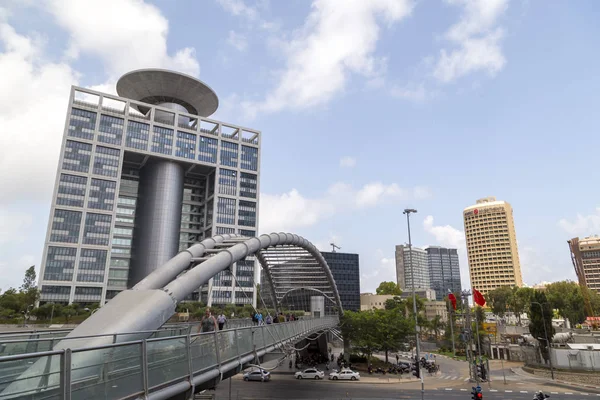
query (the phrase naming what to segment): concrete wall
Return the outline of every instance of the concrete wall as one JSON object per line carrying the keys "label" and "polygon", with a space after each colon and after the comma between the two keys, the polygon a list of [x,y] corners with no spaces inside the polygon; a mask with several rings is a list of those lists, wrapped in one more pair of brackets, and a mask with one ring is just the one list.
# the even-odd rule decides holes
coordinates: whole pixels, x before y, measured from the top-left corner
{"label": "concrete wall", "polygon": [[552,362],[555,368],[592,371],[600,371],[600,351],[596,350],[585,350],[563,349],[552,349],[551,352]]}

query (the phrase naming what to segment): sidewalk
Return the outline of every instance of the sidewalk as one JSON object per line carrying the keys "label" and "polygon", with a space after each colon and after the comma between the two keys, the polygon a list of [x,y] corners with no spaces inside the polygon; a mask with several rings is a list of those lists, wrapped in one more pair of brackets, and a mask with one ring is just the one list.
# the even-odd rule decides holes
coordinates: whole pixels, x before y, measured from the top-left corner
{"label": "sidewalk", "polygon": [[571,389],[584,390],[591,393],[600,394],[600,386],[581,384],[563,380],[553,380],[549,378],[540,377],[526,372],[520,367],[509,368],[510,370],[517,375],[528,379],[537,381],[541,383],[542,382],[547,384]]}

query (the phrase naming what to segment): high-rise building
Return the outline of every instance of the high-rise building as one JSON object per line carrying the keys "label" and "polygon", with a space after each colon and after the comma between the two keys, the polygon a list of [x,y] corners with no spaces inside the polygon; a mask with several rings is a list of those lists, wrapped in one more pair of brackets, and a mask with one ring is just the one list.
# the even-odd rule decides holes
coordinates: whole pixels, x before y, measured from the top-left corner
{"label": "high-rise building", "polygon": [[600,237],[596,236],[581,238],[574,238],[568,241],[570,247],[572,260],[578,279],[580,285],[596,291],[600,293]]}
{"label": "high-rise building", "polygon": [[[397,245],[395,254],[396,262],[396,271],[397,283],[403,291],[412,290],[413,288],[413,278],[412,269],[414,270],[414,288],[421,289],[430,289],[430,278],[427,255],[427,251],[413,246],[409,252],[408,246],[401,245]],[[411,252],[412,254],[412,268],[411,267]]]}
{"label": "high-rise building", "polygon": [[494,196],[477,200],[476,204],[465,208],[463,213],[471,283],[472,287],[485,294],[489,291],[502,286],[522,286],[522,277],[512,210],[510,204],[504,201],[497,201]]}
{"label": "high-rise building", "polygon": [[[202,82],[190,76],[165,70],[147,69],[127,73],[116,83],[119,97],[73,86],[69,102],[40,275],[41,302],[104,303],[126,288],[131,287],[178,252],[203,239],[218,234],[234,233],[249,236],[256,236],[259,184],[260,132],[207,118],[217,110],[218,98],[214,91]],[[248,258],[233,267],[234,280],[228,272],[219,273],[196,296],[209,303],[250,303],[254,301],[255,259]]]}
{"label": "high-rise building", "polygon": [[446,297],[449,291],[454,293],[461,292],[461,284],[459,263],[459,259],[457,249],[439,247],[435,246],[431,246],[425,249],[427,253],[430,279],[430,286],[436,293],[436,300],[441,301]]}
{"label": "high-rise building", "polygon": [[327,263],[331,271],[339,293],[343,309],[351,311],[360,311],[360,283],[359,260],[359,255],[355,254],[335,252],[321,252]]}

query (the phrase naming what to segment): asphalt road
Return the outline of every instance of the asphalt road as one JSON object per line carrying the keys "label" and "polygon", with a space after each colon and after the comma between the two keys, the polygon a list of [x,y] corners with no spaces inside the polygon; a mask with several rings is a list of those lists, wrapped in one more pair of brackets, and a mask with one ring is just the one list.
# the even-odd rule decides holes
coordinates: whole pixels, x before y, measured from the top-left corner
{"label": "asphalt road", "polygon": [[[319,381],[305,380],[299,381],[288,375],[274,375],[271,382],[245,382],[235,377],[231,382],[231,397],[229,397],[229,381],[222,382],[214,393],[217,400],[276,399],[296,400],[303,399],[351,399],[355,400],[400,399],[421,399],[420,387],[419,383],[399,384],[391,384],[381,383],[373,384],[361,382]],[[523,399],[531,400],[534,392],[539,388],[528,385],[509,385],[491,389],[483,387],[484,399],[512,400]],[[463,383],[453,387],[426,388],[424,399],[471,399],[470,390],[470,383]],[[600,398],[597,394],[588,394],[584,395],[572,390],[554,388],[555,392],[546,392],[551,394],[550,400],[568,399],[573,400]]]}

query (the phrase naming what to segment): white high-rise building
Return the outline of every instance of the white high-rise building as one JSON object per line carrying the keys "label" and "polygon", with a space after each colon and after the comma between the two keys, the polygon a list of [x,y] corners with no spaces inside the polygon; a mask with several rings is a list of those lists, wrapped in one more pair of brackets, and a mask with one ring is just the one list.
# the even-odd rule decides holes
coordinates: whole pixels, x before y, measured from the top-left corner
{"label": "white high-rise building", "polygon": [[[396,271],[397,283],[403,291],[412,290],[413,286],[412,277],[413,277],[412,270],[414,267],[414,289],[430,289],[430,277],[427,252],[424,250],[413,246],[409,251],[408,246],[402,245],[397,245],[395,254],[396,262]],[[410,255],[412,252],[412,269],[411,266]]]}

